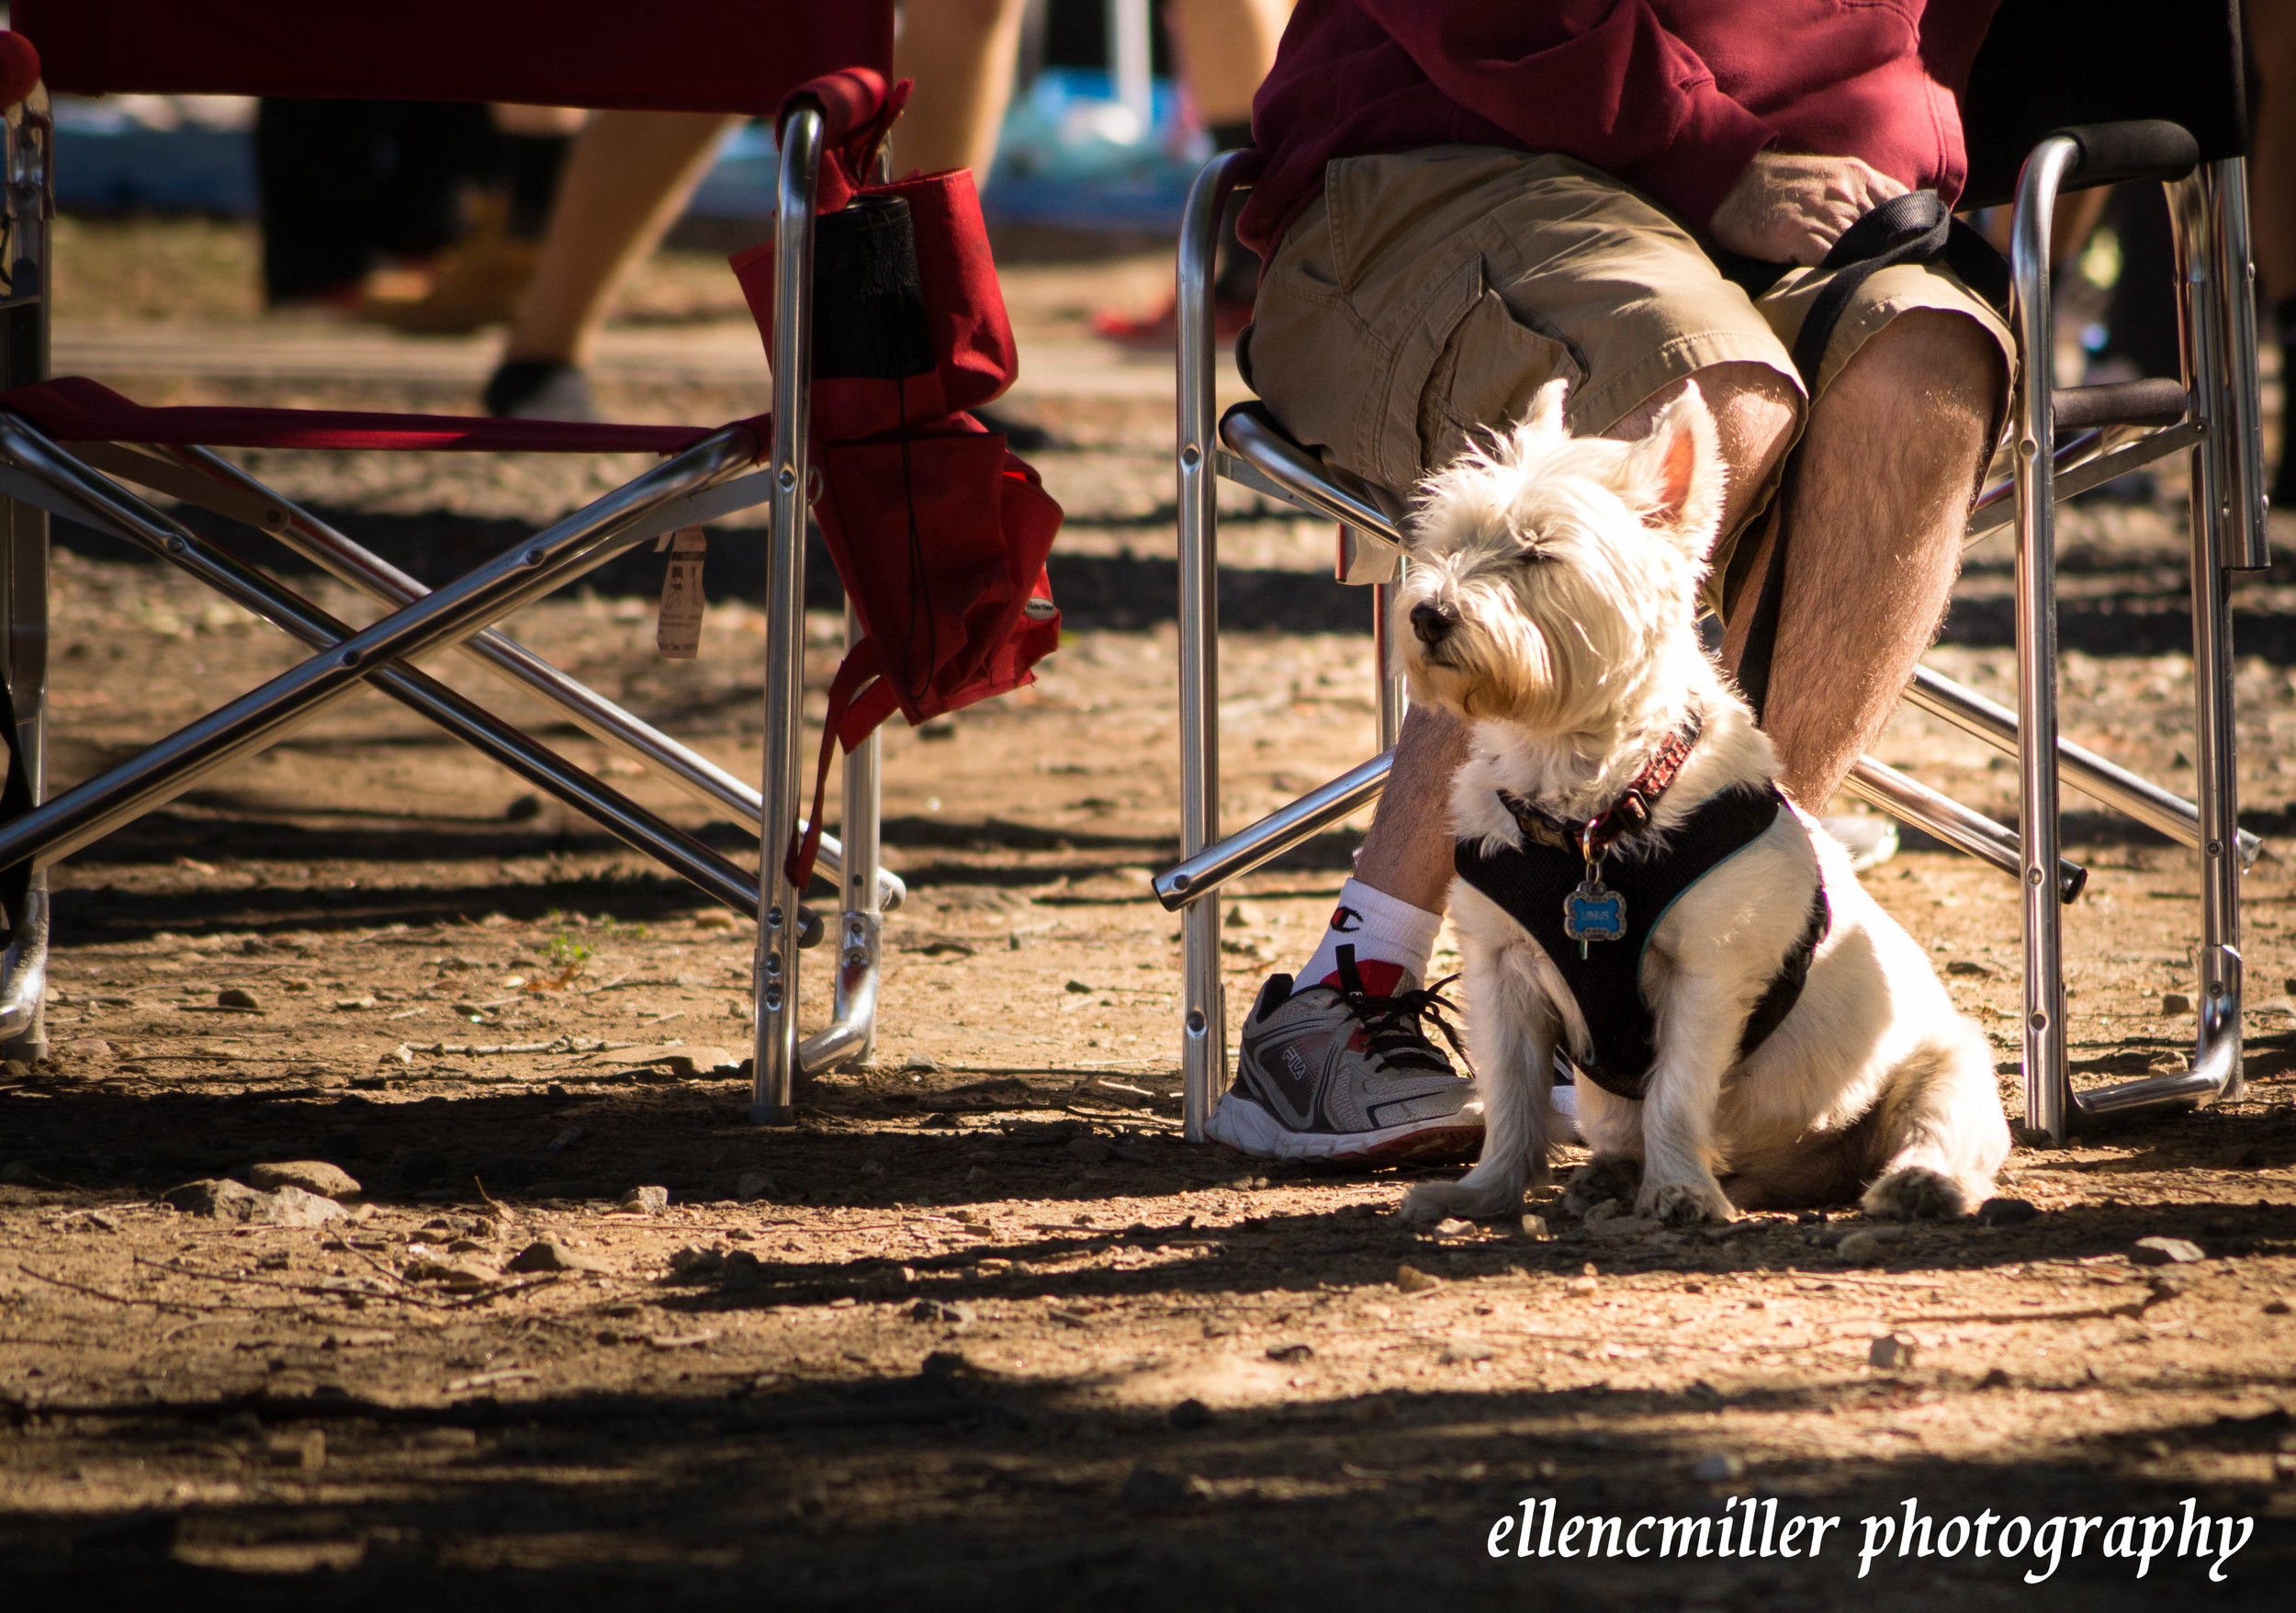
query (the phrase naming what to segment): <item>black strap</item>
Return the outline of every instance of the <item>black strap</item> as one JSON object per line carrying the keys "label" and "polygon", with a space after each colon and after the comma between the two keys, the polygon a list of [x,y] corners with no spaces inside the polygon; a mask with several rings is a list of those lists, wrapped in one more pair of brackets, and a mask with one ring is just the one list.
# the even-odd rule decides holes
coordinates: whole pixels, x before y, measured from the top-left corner
{"label": "black strap", "polygon": [[1752,1010],[1740,1035],[1738,1056],[1740,1061],[1752,1055],[1782,1023],[1799,999],[1806,986],[1816,950],[1826,940],[1830,929],[1830,908],[1821,874],[1801,936]]}
{"label": "black strap", "polygon": [[[1813,400],[1824,357],[1841,316],[1863,284],[1881,269],[1903,263],[1943,263],[1998,310],[2006,312],[2009,290],[2008,265],[1985,238],[1952,216],[1936,192],[1909,191],[1872,209],[1842,233],[1819,266],[1834,276],[1820,290],[1796,336],[1791,355]],[[1760,722],[1764,715],[1783,601],[1788,535],[1792,526],[1801,457],[1798,445],[1781,479],[1775,536],[1737,671],[1738,684]],[[1748,285],[1749,260],[1734,260],[1729,277]]]}

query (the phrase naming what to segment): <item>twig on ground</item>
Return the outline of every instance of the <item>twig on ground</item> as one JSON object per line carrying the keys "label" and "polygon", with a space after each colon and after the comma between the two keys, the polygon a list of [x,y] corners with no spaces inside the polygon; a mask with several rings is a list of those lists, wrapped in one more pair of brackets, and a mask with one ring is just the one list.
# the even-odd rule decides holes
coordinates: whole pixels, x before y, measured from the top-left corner
{"label": "twig on ground", "polygon": [[122,1305],[139,1305],[197,1315],[203,1314],[200,1307],[168,1302],[120,1295],[65,1279],[51,1276],[18,1262],[16,1269],[39,1281]]}
{"label": "twig on ground", "polygon": [[2007,1325],[2038,1321],[2062,1321],[2135,1318],[2155,1305],[2178,1296],[2173,1292],[2150,1288],[2144,1293],[2116,1304],[2050,1311],[1941,1313],[1918,1313],[1894,1318],[1892,1325],[1931,1323],[1988,1323]]}
{"label": "twig on ground", "polygon": [[193,1268],[154,1261],[140,1257],[130,1257],[138,1264],[187,1278],[266,1288],[310,1294],[342,1303],[355,1298],[363,1302],[378,1300],[433,1309],[455,1309],[452,1303],[410,1292],[373,1293],[364,1290],[325,1288],[318,1285],[287,1282],[276,1280],[203,1270]]}
{"label": "twig on ground", "polygon": [[522,1278],[438,1304],[435,1308],[449,1309],[465,1309],[499,1298],[554,1284],[564,1280],[561,1274],[550,1273],[529,1278]]}
{"label": "twig on ground", "polygon": [[352,1254],[397,1287],[404,1287],[404,1279],[351,1242],[348,1237],[341,1237],[336,1240],[344,1251]]}
{"label": "twig on ground", "polygon": [[1902,1279],[1815,1271],[1790,1268],[1783,1274],[1788,1277],[1812,1279],[1824,1283],[1871,1286],[1901,1292],[1909,1288],[1918,1287],[1941,1292],[1950,1285],[1933,1280],[1910,1276]]}

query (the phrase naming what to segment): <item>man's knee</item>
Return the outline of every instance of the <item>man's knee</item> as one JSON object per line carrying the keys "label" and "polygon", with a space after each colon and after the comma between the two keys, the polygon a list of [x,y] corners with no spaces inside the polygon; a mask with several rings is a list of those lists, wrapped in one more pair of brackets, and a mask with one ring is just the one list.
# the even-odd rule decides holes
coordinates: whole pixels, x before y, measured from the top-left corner
{"label": "man's knee", "polygon": [[1862,344],[1821,399],[1818,409],[1829,412],[1843,405],[1863,411],[1885,411],[1901,422],[1944,414],[1989,423],[1998,417],[2008,382],[2001,348],[1992,333],[1967,314],[1938,309],[1918,309],[1898,316]]}
{"label": "man's knee", "polygon": [[1790,378],[1773,367],[1756,362],[1735,362],[1707,367],[1652,395],[1602,434],[1619,440],[1636,440],[1648,433],[1658,413],[1691,383],[1695,383],[1716,422],[1719,445],[1728,470],[1725,531],[1736,529],[1793,440],[1801,407],[1800,391]]}

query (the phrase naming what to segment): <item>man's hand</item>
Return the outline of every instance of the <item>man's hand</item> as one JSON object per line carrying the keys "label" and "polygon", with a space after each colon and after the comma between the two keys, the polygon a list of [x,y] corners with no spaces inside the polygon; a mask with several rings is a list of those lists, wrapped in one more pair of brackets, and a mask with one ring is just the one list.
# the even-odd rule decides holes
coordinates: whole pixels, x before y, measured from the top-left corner
{"label": "man's hand", "polygon": [[1876,205],[1906,193],[1908,187],[1857,158],[1765,152],[1757,153],[1714,214],[1708,230],[1716,244],[1746,256],[1768,262],[1816,266],[1849,226]]}

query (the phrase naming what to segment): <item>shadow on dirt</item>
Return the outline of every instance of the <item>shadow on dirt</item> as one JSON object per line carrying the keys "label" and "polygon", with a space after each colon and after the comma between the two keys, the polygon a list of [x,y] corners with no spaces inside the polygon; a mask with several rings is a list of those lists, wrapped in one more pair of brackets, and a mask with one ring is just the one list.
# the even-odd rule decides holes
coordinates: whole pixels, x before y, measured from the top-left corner
{"label": "shadow on dirt", "polygon": [[[241,1498],[95,1517],[0,1511],[1,1583],[24,1595],[152,1598],[190,1607],[344,1609],[698,1607],[1163,1609],[1638,1608],[1885,1609],[2025,1605],[2039,1576],[2052,1605],[2154,1609],[2168,1596],[2203,1606],[2270,1606],[2296,1544],[2287,1522],[2265,1517],[2212,1585],[2207,1558],[2164,1554],[2140,1581],[2129,1562],[2100,1556],[2104,1520],[2135,1515],[2255,1517],[2268,1498],[2256,1487],[2178,1483],[2167,1467],[2184,1448],[2271,1449],[2285,1425],[2167,1424],[2140,1440],[2068,1440],[2053,1460],[1951,1461],[1884,1439],[1865,1455],[1787,1457],[1721,1483],[1693,1477],[1731,1426],[1796,1412],[1872,1417],[1919,1401],[1912,1382],[1855,1380],[1733,1398],[1701,1382],[1678,1394],[1586,1387],[1546,1393],[1390,1393],[1177,1417],[1163,1407],[1093,1404],[1089,1384],[1007,1380],[938,1351],[917,1375],[827,1386],[393,1407],[346,1398],[44,1407],[34,1418],[50,1440],[91,1438],[181,1462],[194,1449],[221,1476],[245,1430],[321,1432],[326,1484],[236,1486]],[[1679,1518],[1715,1543],[1750,1491],[1776,1525],[1831,1517],[1818,1555],[1699,1553],[1631,1559],[1493,1551],[1495,1525],[1549,1497],[1560,1517]],[[2099,1517],[2080,1557],[1881,1551],[1862,1575],[1867,1518],[1905,1519],[1908,1506],[1928,1518]],[[2057,1387],[1986,1384],[1966,1393],[2057,1393]]]}
{"label": "shadow on dirt", "polygon": [[[937,1092],[815,1088],[795,1128],[757,1128],[747,1122],[748,1087],[735,1080],[678,1080],[650,1066],[616,1071],[610,1055],[598,1066],[514,1094],[379,1101],[315,1067],[252,1075],[238,1094],[103,1091],[84,1081],[35,1076],[17,1082],[4,1103],[14,1195],[44,1191],[144,1197],[194,1178],[231,1175],[264,1159],[324,1158],[352,1172],[373,1202],[436,1207],[606,1207],[639,1183],[663,1184],[681,1203],[733,1201],[742,1175],[763,1173],[770,1201],[881,1212],[1012,1198],[1099,1211],[1074,1224],[1038,1224],[1028,1236],[983,1237],[941,1257],[785,1262],[761,1245],[758,1262],[703,1284],[670,1284],[691,1308],[748,1308],[932,1292],[970,1299],[1266,1291],[1390,1280],[1403,1259],[1438,1277],[1477,1278],[1514,1269],[1570,1273],[1588,1261],[1606,1272],[1838,1269],[1823,1227],[1778,1220],[1740,1222],[1735,1234],[1611,1237],[1558,1221],[1562,1235],[1536,1243],[1482,1233],[1432,1239],[1353,1203],[1328,1214],[1251,1216],[1223,1228],[1107,1226],[1106,1202],[1274,1181],[1291,1190],[1364,1178],[1257,1161],[1183,1144],[1145,1109],[1137,1122],[1080,1118],[1016,1075]],[[2102,1203],[2043,1214],[2019,1226],[1917,1223],[1892,1234],[1878,1269],[1943,1272],[2122,1253],[2140,1235],[2186,1237],[2214,1257],[2296,1244],[2296,1201],[2276,1200],[2253,1173],[2296,1160],[2296,1114],[2283,1109],[2240,1114],[2202,1111],[2146,1122],[2142,1153],[2092,1163],[2027,1151],[2014,1168],[2080,1176],[2199,1169],[2217,1196],[2200,1202],[2136,1208]],[[1059,1272],[1064,1258],[1121,1248],[1131,1269]],[[1372,1179],[1395,1188],[1440,1171],[1388,1169]],[[353,1077],[377,1088],[399,1077]]]}

